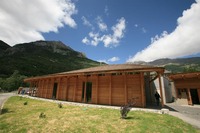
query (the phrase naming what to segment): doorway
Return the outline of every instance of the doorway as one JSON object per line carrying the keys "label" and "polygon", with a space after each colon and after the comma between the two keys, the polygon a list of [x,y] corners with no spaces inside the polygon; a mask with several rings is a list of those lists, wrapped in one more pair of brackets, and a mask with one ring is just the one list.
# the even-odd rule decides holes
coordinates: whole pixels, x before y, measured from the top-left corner
{"label": "doorway", "polygon": [[191,96],[192,100],[192,104],[200,104],[199,100],[198,93],[197,89],[190,89]]}
{"label": "doorway", "polygon": [[92,102],[92,82],[83,82],[82,89],[82,102],[88,103]]}
{"label": "doorway", "polygon": [[57,91],[57,89],[58,83],[54,83],[53,91],[52,98],[52,99],[56,99]]}

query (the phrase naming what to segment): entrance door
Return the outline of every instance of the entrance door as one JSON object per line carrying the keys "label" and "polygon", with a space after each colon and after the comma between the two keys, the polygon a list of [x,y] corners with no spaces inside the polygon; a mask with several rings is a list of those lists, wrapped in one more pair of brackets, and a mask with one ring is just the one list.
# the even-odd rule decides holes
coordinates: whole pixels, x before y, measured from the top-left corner
{"label": "entrance door", "polygon": [[200,103],[199,100],[197,89],[190,89],[190,90],[192,101],[193,104],[199,104]]}
{"label": "entrance door", "polygon": [[82,93],[82,101],[88,103],[92,101],[92,82],[83,82]]}
{"label": "entrance door", "polygon": [[56,99],[57,91],[57,89],[58,83],[54,83],[53,94],[52,95],[52,99]]}

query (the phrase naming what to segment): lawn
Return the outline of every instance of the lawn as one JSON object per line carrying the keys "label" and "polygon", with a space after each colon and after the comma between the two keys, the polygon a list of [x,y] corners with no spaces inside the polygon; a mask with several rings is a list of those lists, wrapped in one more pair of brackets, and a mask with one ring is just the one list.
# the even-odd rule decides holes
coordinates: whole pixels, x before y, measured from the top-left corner
{"label": "lawn", "polygon": [[[149,132],[147,133],[155,132],[159,132],[166,133],[173,132],[177,133],[186,132],[200,132],[194,128],[190,125],[175,117],[164,114],[149,113],[140,111],[133,111],[129,112],[127,119],[120,119],[120,115],[119,110],[113,109],[94,108],[90,107],[84,107],[64,104],[62,108],[59,108],[57,103],[35,100],[17,96],[9,98],[6,102],[2,111],[2,115],[0,115],[0,133],[14,132],[18,132],[20,133],[27,132],[31,133],[36,132],[79,132],[77,133],[84,132],[90,133],[97,132],[143,132]],[[39,117],[42,112],[47,116],[44,119]]]}

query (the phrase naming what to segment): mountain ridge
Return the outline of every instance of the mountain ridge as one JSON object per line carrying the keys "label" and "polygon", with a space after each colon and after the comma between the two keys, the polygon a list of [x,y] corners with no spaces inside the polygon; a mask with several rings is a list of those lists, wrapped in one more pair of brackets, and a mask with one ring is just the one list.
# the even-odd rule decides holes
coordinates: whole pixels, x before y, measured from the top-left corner
{"label": "mountain ridge", "polygon": [[[37,76],[55,73],[68,71],[97,66],[100,65],[100,62],[94,61],[86,57],[84,53],[76,51],[71,48],[60,41],[36,41],[34,42],[17,44],[12,47],[0,40],[0,77],[7,77],[11,75],[17,69],[22,75],[31,76]],[[192,57],[190,58],[184,58],[170,59],[168,58],[160,59],[150,62],[136,62],[136,64],[149,65],[160,66],[173,73],[185,72],[189,72],[200,71],[200,57]]]}
{"label": "mountain ridge", "polygon": [[[16,70],[18,70],[22,75],[31,76],[38,76],[48,74],[79,69],[84,68],[96,66],[98,66],[100,63],[87,58],[84,53],[79,52],[74,50],[70,47],[59,41],[36,41],[34,42],[18,44],[17,44],[12,47],[8,47],[8,48],[3,50],[3,51],[0,55],[0,63],[1,61],[0,70],[0,77],[5,77],[10,75]],[[0,46],[1,48],[1,43]]]}

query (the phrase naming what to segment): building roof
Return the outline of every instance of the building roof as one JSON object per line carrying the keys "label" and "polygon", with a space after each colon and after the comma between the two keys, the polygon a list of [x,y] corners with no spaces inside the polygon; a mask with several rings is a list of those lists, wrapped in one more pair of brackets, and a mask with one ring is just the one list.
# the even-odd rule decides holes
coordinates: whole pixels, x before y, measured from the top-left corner
{"label": "building roof", "polygon": [[164,72],[164,68],[163,67],[159,67],[146,65],[127,64],[118,64],[114,65],[103,65],[95,67],[88,68],[82,69],[71,71],[66,72],[58,73],[42,76],[30,78],[25,79],[26,82],[28,80],[31,79],[43,78],[59,76],[81,75],[98,74],[112,73],[121,72],[149,72],[156,71],[162,73]]}
{"label": "building roof", "polygon": [[200,80],[200,72],[194,72],[192,73],[181,73],[170,75],[169,74],[169,78],[173,80],[184,79],[197,78],[199,78]]}

